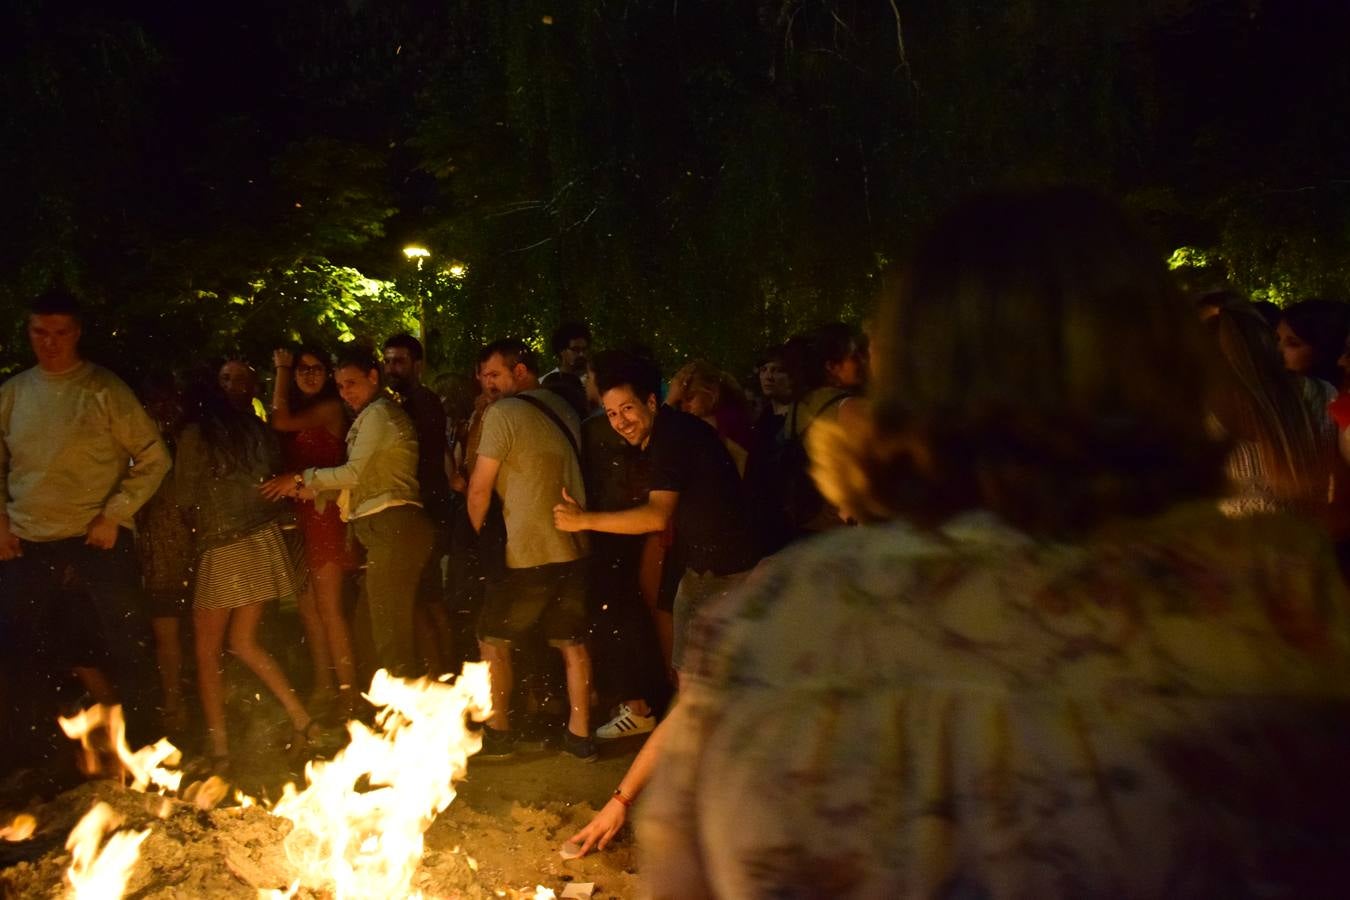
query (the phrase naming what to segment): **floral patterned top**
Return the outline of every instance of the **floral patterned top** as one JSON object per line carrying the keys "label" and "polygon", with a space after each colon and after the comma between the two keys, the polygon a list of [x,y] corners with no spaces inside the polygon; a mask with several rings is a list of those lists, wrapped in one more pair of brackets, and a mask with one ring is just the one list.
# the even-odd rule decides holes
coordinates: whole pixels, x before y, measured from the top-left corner
{"label": "floral patterned top", "polygon": [[656,897],[796,898],[1307,897],[1350,894],[1350,638],[1346,597],[1329,545],[1313,526],[1275,515],[1228,519],[1209,504],[1192,504],[1150,520],[1111,525],[1083,544],[1034,541],[985,514],[967,514],[932,532],[897,523],[831,532],[762,563],[739,592],[698,621],[680,703],[671,715],[667,747],[638,818],[644,873]]}

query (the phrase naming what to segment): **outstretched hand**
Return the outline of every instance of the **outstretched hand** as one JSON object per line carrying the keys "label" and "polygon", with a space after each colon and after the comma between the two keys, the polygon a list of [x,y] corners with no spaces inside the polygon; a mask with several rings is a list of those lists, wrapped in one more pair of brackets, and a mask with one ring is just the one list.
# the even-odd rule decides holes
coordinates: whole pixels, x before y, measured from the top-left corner
{"label": "outstretched hand", "polygon": [[558,530],[566,532],[579,532],[587,529],[585,521],[586,513],[578,503],[572,498],[564,487],[562,491],[562,502],[554,506],[553,513],[555,526]]}
{"label": "outstretched hand", "polygon": [[279,348],[273,351],[273,362],[274,368],[293,367],[294,355],[289,349]]}
{"label": "outstretched hand", "polygon": [[593,849],[604,850],[615,835],[625,824],[627,817],[627,809],[618,799],[611,799],[593,819],[586,826],[571,837],[568,841],[580,848],[579,856],[584,856]]}
{"label": "outstretched hand", "polygon": [[283,473],[272,478],[262,483],[259,490],[266,499],[276,501],[283,499],[297,497],[297,485],[293,474]]}

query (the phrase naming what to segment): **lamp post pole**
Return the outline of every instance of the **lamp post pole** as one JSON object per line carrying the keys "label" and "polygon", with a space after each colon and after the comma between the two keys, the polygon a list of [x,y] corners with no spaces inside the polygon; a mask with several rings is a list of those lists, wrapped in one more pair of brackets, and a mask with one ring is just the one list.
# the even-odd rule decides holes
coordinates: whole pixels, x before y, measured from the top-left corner
{"label": "lamp post pole", "polygon": [[415,299],[417,303],[418,338],[425,348],[427,339],[427,331],[425,301],[421,274],[424,260],[430,257],[429,251],[424,247],[416,245],[409,245],[404,248],[403,252],[406,258],[415,263]]}

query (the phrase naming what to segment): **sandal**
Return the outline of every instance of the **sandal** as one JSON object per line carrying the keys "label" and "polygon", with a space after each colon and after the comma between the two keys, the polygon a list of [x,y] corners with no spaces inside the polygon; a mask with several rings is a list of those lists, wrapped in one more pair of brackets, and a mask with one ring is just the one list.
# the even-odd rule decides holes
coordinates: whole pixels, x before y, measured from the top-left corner
{"label": "sandal", "polygon": [[345,732],[336,732],[331,729],[326,729],[320,721],[312,718],[303,729],[294,729],[291,737],[285,745],[285,750],[297,762],[305,761],[315,756],[330,754],[340,748]]}
{"label": "sandal", "polygon": [[204,781],[213,776],[218,776],[224,780],[229,781],[231,773],[231,756],[227,753],[222,754],[211,754],[197,757],[183,769],[182,784],[187,785],[199,781]]}

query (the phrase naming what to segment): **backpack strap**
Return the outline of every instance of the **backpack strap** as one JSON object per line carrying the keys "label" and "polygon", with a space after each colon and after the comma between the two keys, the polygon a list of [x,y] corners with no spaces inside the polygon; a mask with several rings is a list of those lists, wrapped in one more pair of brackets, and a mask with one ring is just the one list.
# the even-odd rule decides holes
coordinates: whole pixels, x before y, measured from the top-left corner
{"label": "backpack strap", "polygon": [[852,392],[846,391],[840,391],[824,403],[815,413],[813,417],[813,421],[823,415],[827,410],[836,405],[853,396]]}
{"label": "backpack strap", "polygon": [[783,433],[791,440],[800,441],[804,438],[805,432],[814,424],[816,420],[832,407],[855,395],[850,391],[840,391],[823,403],[812,415],[803,432],[799,434],[797,430],[797,413],[802,401],[794,401]]}
{"label": "backpack strap", "polygon": [[537,409],[553,422],[565,436],[569,445],[573,450],[580,466],[581,460],[581,455],[577,441],[571,430],[561,418],[545,403],[537,398],[521,393],[513,396],[526,402]]}

